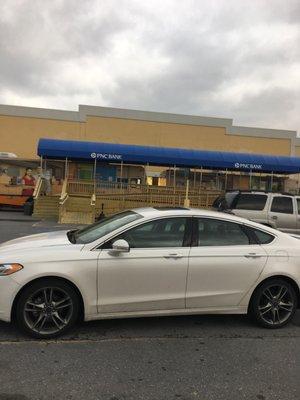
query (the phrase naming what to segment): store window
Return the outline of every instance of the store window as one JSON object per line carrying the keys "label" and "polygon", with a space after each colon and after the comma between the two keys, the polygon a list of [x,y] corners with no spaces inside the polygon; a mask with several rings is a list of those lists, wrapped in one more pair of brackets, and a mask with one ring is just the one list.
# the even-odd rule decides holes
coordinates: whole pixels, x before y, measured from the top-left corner
{"label": "store window", "polygon": [[88,164],[80,164],[78,168],[78,178],[81,180],[92,180],[93,178],[93,166]]}

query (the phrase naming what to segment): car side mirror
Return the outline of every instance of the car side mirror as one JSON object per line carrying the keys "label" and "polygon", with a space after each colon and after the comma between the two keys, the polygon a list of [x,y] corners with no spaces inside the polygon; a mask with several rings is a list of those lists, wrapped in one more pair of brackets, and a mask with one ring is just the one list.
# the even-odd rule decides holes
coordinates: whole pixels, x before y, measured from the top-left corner
{"label": "car side mirror", "polygon": [[112,250],[111,250],[113,254],[126,253],[127,253],[130,251],[130,247],[128,242],[126,240],[122,239],[119,239],[114,242],[113,242],[112,246]]}

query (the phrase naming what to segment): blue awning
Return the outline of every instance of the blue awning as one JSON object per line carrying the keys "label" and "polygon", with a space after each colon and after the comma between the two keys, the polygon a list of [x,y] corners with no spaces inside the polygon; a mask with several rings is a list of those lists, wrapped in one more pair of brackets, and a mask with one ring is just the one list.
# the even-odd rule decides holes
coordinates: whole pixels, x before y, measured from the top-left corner
{"label": "blue awning", "polygon": [[40,139],[38,146],[38,155],[43,157],[55,159],[92,160],[96,158],[98,162],[143,164],[167,166],[175,166],[185,168],[198,168],[240,170],[258,172],[295,173],[300,172],[300,157],[275,156],[260,154],[210,151],[160,147],[108,143],[64,140],[49,139]]}

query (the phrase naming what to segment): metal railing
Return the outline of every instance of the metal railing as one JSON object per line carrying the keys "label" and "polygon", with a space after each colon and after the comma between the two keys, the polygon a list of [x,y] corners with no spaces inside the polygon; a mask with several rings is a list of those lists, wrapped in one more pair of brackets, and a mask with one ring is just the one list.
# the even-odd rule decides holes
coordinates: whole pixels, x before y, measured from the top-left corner
{"label": "metal railing", "polygon": [[119,183],[97,182],[97,186],[93,181],[64,181],[61,197],[60,208],[61,221],[68,208],[67,198],[72,197],[80,197],[89,199],[89,207],[87,204],[87,211],[96,213],[100,212],[101,207],[104,207],[104,213],[110,213],[130,208],[150,206],[155,207],[163,206],[168,207],[187,206],[198,208],[209,208],[215,199],[221,192],[214,190],[206,190],[200,187],[189,189],[188,183],[186,187],[176,187],[140,185],[126,185]]}
{"label": "metal railing", "polygon": [[34,189],[33,196],[34,199],[37,199],[40,195],[44,189],[44,182],[43,178],[39,177],[38,176],[37,182]]}
{"label": "metal railing", "polygon": [[93,181],[68,181],[67,184],[67,192],[71,195],[77,195],[88,196],[90,197],[94,192],[94,185]]}
{"label": "metal railing", "polygon": [[66,179],[65,179],[63,183],[60,197],[59,202],[60,205],[64,205],[67,200],[69,196],[68,192],[67,191],[68,183]]}
{"label": "metal railing", "polygon": [[[94,193],[96,197],[104,195],[129,195],[134,194],[169,195],[167,196],[177,195],[186,196],[186,186],[155,186],[147,185],[127,184],[121,183],[101,182],[97,181],[96,186],[93,181],[68,181],[67,186],[67,190],[68,194],[73,195],[91,196]],[[218,190],[209,190],[203,187],[196,187],[194,188],[189,188],[188,192],[188,196],[198,196],[203,194],[203,192],[208,192],[216,196],[221,192]]]}
{"label": "metal railing", "polygon": [[96,204],[96,195],[93,193],[91,197],[90,205],[94,207]]}
{"label": "metal railing", "polygon": [[[118,202],[119,208],[127,208],[149,206],[184,206],[186,198],[185,194],[155,194],[151,193],[129,193],[121,195],[116,193],[114,194],[104,194],[100,196],[97,196],[97,201],[99,205],[102,202]],[[218,194],[214,193],[210,193],[206,192],[199,195],[189,196],[190,206],[197,208],[209,208],[212,204]]]}

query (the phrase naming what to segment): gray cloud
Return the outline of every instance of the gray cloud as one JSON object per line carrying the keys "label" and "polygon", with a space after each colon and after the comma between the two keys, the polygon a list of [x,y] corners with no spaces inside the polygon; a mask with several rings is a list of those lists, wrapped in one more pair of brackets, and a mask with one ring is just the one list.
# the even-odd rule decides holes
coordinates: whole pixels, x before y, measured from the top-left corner
{"label": "gray cloud", "polygon": [[0,4],[0,103],[74,109],[79,103],[202,115],[225,116],[233,119],[236,124],[300,130],[299,104],[300,82],[300,4],[298,0],[200,0],[155,0],[144,2],[137,0],[92,0],[88,1],[54,0],[11,0]]}

